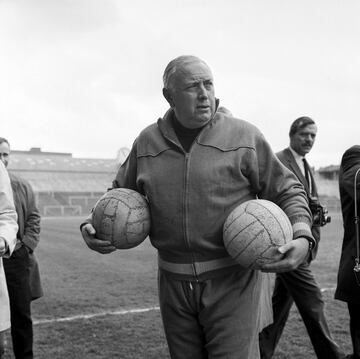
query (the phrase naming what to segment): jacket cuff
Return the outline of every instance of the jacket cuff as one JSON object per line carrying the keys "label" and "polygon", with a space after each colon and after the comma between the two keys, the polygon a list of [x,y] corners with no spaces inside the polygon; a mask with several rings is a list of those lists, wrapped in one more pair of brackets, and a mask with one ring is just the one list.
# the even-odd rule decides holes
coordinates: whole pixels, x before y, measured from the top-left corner
{"label": "jacket cuff", "polygon": [[33,242],[35,241],[28,240],[25,238],[23,238],[22,243],[31,250],[29,251],[32,252],[35,250],[35,249],[37,245],[38,244]]}
{"label": "jacket cuff", "polygon": [[92,224],[92,213],[90,213],[90,214],[80,225],[80,232],[82,232],[82,227],[89,223]]}
{"label": "jacket cuff", "polygon": [[315,239],[312,234],[310,226],[307,223],[303,222],[296,222],[292,224],[293,230],[293,238],[296,239],[302,237],[308,240],[309,242],[309,249],[310,251],[314,248],[316,247],[317,243]]}

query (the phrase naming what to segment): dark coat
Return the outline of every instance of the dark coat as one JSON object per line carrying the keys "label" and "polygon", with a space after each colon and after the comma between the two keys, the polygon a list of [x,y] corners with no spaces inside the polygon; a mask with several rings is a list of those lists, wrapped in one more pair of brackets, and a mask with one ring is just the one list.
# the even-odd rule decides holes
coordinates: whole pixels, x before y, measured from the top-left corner
{"label": "dark coat", "polygon": [[[289,169],[295,174],[303,186],[306,192],[308,197],[318,197],[318,193],[316,184],[313,175],[310,170],[311,186],[312,191],[311,192],[307,182],[293,155],[289,148],[286,148],[276,154],[280,161]],[[315,259],[317,252],[320,239],[320,230],[319,226],[312,226],[311,230],[314,237],[317,243],[317,244],[312,250],[310,261],[311,260]]]}
{"label": "dark coat", "polygon": [[16,237],[29,249],[30,269],[30,284],[32,299],[36,299],[43,296],[43,292],[40,277],[39,267],[35,256],[34,251],[39,242],[40,236],[40,222],[41,218],[37,207],[34,193],[30,184],[22,178],[16,176],[12,173],[9,173],[14,199],[17,215],[18,213],[18,221],[19,229]]}
{"label": "dark coat", "polygon": [[[360,145],[352,147],[345,152],[342,158],[339,175],[339,186],[344,228],[344,232],[342,249],[338,273],[338,278],[337,287],[334,298],[348,302],[360,303],[360,286],[357,285],[353,269],[355,264],[356,250],[356,233],[354,219],[355,206],[354,197],[354,185],[355,173],[360,167]],[[357,176],[357,194],[358,216],[360,212],[360,175]]]}

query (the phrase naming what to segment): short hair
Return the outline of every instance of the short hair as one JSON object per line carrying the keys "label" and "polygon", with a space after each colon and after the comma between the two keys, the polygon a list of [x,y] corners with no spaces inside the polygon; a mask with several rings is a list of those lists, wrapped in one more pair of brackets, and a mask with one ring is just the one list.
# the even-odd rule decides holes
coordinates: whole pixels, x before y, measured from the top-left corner
{"label": "short hair", "polygon": [[5,143],[7,143],[10,148],[10,145],[7,139],[2,137],[0,137],[0,144]]}
{"label": "short hair", "polygon": [[185,65],[194,61],[198,61],[203,63],[207,66],[208,66],[204,61],[197,57],[192,55],[183,55],[176,58],[169,62],[165,69],[163,76],[163,85],[165,89],[172,89],[172,82],[171,84],[172,77],[176,72],[179,68]]}
{"label": "short hair", "polygon": [[300,130],[304,128],[309,125],[314,125],[315,123],[315,121],[309,117],[305,116],[303,116],[298,118],[292,123],[292,124],[290,128],[289,135],[291,137],[297,133]]}

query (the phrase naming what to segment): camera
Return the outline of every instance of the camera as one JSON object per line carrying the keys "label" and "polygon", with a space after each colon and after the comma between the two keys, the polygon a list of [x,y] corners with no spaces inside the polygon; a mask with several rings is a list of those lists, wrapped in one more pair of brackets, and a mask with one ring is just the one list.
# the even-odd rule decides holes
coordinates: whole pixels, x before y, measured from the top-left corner
{"label": "camera", "polygon": [[360,286],[360,265],[358,261],[358,259],[355,260],[355,265],[354,269],[353,269],[356,281],[359,286]]}
{"label": "camera", "polygon": [[328,211],[326,207],[320,204],[319,199],[316,197],[309,197],[309,205],[313,218],[313,226],[323,226],[331,222],[331,217],[328,215]]}

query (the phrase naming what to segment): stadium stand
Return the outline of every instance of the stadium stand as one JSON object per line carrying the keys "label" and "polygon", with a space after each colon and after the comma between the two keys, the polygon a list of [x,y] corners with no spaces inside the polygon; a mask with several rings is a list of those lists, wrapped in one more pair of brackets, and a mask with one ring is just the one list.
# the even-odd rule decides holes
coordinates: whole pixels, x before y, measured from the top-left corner
{"label": "stadium stand", "polygon": [[122,156],[115,159],[102,159],[74,158],[71,153],[51,152],[44,152],[39,148],[32,148],[28,151],[19,151],[13,150],[11,154],[11,160],[9,163],[9,171],[29,181],[33,188],[36,195],[40,212],[44,216],[62,216],[87,215],[97,200],[110,186],[118,167],[125,158],[129,150],[125,148],[121,149]]}
{"label": "stadium stand", "polygon": [[[51,152],[44,152],[39,148],[32,148],[28,151],[12,151],[9,166],[9,170],[29,181],[33,187],[37,198],[39,208],[43,216],[80,216],[87,215],[93,207],[96,201],[110,186],[119,165],[126,159],[129,149],[120,147],[114,159],[104,159],[74,158],[71,153]],[[315,171],[315,177],[318,187],[321,202],[331,211],[339,211],[340,207],[338,184],[338,166],[329,166]]]}

